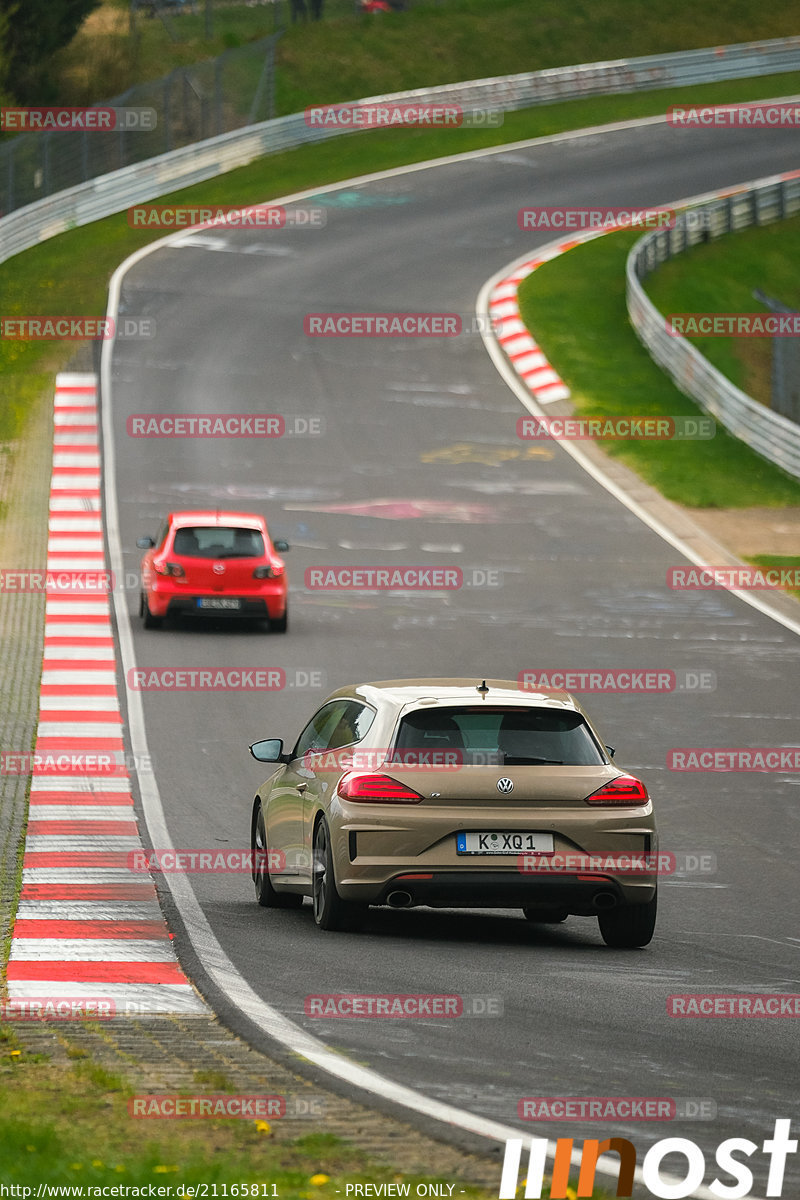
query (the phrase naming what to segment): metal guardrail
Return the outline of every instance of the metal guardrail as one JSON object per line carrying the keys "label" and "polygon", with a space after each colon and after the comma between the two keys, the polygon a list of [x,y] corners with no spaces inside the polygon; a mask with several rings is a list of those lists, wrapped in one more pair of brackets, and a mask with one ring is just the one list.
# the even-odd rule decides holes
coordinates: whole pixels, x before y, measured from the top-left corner
{"label": "metal guardrail", "polygon": [[[193,185],[277,151],[314,143],[351,131],[340,127],[312,128],[299,113],[241,128],[94,178],[28,205],[0,219],[0,262],[53,236],[181,188]],[[361,104],[410,100],[509,111],[565,99],[644,90],[800,70],[800,36],[767,41],[574,66],[473,81],[370,98],[354,102]]]}
{"label": "metal guardrail", "polygon": [[791,177],[773,178],[747,191],[715,199],[691,211],[704,214],[704,220],[680,221],[672,228],[659,230],[636,241],[626,262],[626,286],[628,314],[635,332],[656,363],[670,375],[677,387],[718,420],[732,434],[795,478],[800,478],[800,425],[757,402],[738,388],[700,353],[692,343],[667,331],[667,321],[646,294],[640,282],[664,262],[685,249],[755,225],[763,225],[800,213],[800,172]]}

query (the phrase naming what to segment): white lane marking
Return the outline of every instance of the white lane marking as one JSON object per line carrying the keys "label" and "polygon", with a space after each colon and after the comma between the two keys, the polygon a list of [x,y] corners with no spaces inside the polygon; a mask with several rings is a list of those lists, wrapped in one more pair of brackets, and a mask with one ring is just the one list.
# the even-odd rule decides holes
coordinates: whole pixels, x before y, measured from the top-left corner
{"label": "white lane marking", "polygon": [[23,866],[23,884],[42,884],[81,885],[87,887],[110,884],[148,884],[152,882],[147,874],[132,872],[124,868],[101,867],[29,867]]}
{"label": "white lane marking", "polygon": [[81,805],[79,799],[67,805],[34,804],[30,810],[30,820],[42,821],[43,820],[64,822],[101,820],[106,821],[134,821],[133,804],[109,806],[90,804]]}
{"label": "white lane marking", "polygon": [[32,777],[30,788],[31,792],[68,792],[93,794],[110,792],[130,794],[130,778],[121,776],[112,777],[79,775],[73,776],[57,775],[53,776],[40,774]]}
{"label": "white lane marking", "polygon": [[107,598],[104,596],[95,598],[87,598],[81,597],[71,598],[47,599],[45,607],[46,616],[95,616],[99,618],[107,618],[110,611]]}
{"label": "white lane marking", "polygon": [[168,938],[157,939],[107,938],[71,938],[67,937],[45,938],[15,935],[12,939],[12,946],[9,961],[91,961],[120,962],[174,962],[174,954],[172,943]]}
{"label": "white lane marking", "polygon": [[86,644],[68,645],[54,644],[45,637],[45,663],[56,661],[62,662],[73,661],[84,664],[91,669],[96,669],[99,664],[106,663],[111,664],[115,662],[113,646]]}
{"label": "white lane marking", "polygon": [[80,684],[111,685],[116,682],[116,675],[114,670],[108,670],[96,669],[94,663],[92,669],[72,669],[44,668],[42,675],[42,685],[76,685]]}
{"label": "white lane marking", "polygon": [[111,983],[101,980],[89,984],[69,981],[15,980],[13,999],[86,998],[90,988],[92,998],[110,999],[116,1001],[116,1015],[128,1014],[169,1012],[185,1015],[208,1017],[208,1010],[188,983],[135,984]]}
{"label": "white lane marking", "polygon": [[89,901],[36,899],[20,901],[17,912],[17,920],[66,921],[101,921],[114,923],[136,921],[163,921],[163,915],[157,902],[153,900],[141,900]]}
{"label": "white lane marking", "polygon": [[[487,1139],[503,1142],[520,1136],[520,1130],[437,1101],[347,1059],[308,1034],[259,997],[235,967],[216,938],[186,877],[170,876],[166,879],[190,940],[206,971],[240,1012],[290,1050],[339,1078],[414,1112]],[[104,340],[101,351],[101,380],[105,483],[105,511],[111,569],[121,578],[124,569],[116,488],[116,452],[113,440],[112,354],[113,340]],[[533,145],[556,144],[604,133],[666,123],[665,115],[565,133],[387,170],[326,186],[326,192],[385,179]],[[142,767],[137,773],[145,818],[153,844],[167,849],[172,847],[158,787],[153,772]],[[150,254],[170,244],[173,234],[141,249],[120,264],[110,280],[107,314],[116,316],[122,282],[127,271]],[[141,693],[128,691],[131,747],[142,763],[150,762]],[[119,593],[114,593],[121,661],[126,672],[136,664],[128,605]],[[284,204],[308,198],[320,192],[319,187],[269,201]],[[690,1194],[698,1200],[718,1200],[710,1189],[701,1185]],[[618,1166],[598,1160],[598,1173],[617,1178]],[[662,1182],[678,1185],[681,1181],[662,1173]],[[570,1160],[579,1170],[581,1154],[575,1151]],[[644,1186],[641,1170],[637,1167],[633,1177]],[[555,1143],[548,1143],[548,1158],[555,1155]]]}
{"label": "white lane marking", "polygon": [[68,694],[50,695],[44,694],[40,701],[41,706],[40,715],[49,714],[58,711],[82,712],[101,711],[118,713],[116,697],[111,695],[72,695]]}

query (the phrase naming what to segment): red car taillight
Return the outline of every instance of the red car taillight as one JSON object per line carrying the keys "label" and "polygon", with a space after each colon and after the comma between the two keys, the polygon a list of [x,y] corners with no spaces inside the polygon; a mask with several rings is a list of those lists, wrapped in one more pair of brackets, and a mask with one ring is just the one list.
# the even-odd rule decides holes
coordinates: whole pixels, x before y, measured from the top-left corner
{"label": "red car taillight", "polygon": [[169,562],[162,562],[154,561],[153,566],[156,573],[163,576],[184,577],[185,573],[183,568],[180,564]]}
{"label": "red car taillight", "polygon": [[253,577],[257,579],[261,579],[277,577],[283,573],[283,567],[274,567],[269,565],[256,567],[253,572]]}
{"label": "red car taillight", "polygon": [[649,796],[645,786],[641,781],[630,775],[622,775],[608,783],[592,794],[585,798],[585,802],[591,805],[606,806],[640,806],[648,804]]}
{"label": "red car taillight", "polygon": [[359,803],[418,803],[422,801],[422,796],[402,783],[386,775],[380,774],[364,774],[346,773],[340,781],[337,790],[340,797],[349,801]]}

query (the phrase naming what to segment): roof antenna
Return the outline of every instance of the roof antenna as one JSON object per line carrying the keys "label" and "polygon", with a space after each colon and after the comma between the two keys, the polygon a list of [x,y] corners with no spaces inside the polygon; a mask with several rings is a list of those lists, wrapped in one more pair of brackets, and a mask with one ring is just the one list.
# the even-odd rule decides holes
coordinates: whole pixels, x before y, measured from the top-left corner
{"label": "roof antenna", "polygon": [[481,694],[484,698],[488,694],[489,690],[485,680],[483,680],[480,686],[476,687],[477,692]]}

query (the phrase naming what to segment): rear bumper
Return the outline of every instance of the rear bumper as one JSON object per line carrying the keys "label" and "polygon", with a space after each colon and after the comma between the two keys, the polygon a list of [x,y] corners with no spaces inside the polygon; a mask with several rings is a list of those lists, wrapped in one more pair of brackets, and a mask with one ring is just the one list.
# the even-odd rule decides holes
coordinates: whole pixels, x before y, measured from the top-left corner
{"label": "rear bumper", "polygon": [[523,875],[515,871],[475,871],[442,871],[401,873],[378,888],[361,884],[339,884],[342,898],[377,905],[389,904],[393,893],[405,893],[411,900],[398,906],[423,905],[433,907],[504,908],[537,907],[563,910],[576,915],[595,915],[604,909],[648,902],[656,895],[656,879],[650,876],[623,879],[600,875],[585,880],[575,875],[562,874],[547,877]]}
{"label": "rear bumper", "polygon": [[[176,615],[222,618],[261,618],[280,619],[286,611],[286,590],[268,592],[270,593],[217,595],[212,593],[174,593],[152,592],[148,593],[148,603],[151,613],[157,617]],[[240,601],[240,606],[235,609],[200,608],[198,604],[199,599],[234,599]]]}

